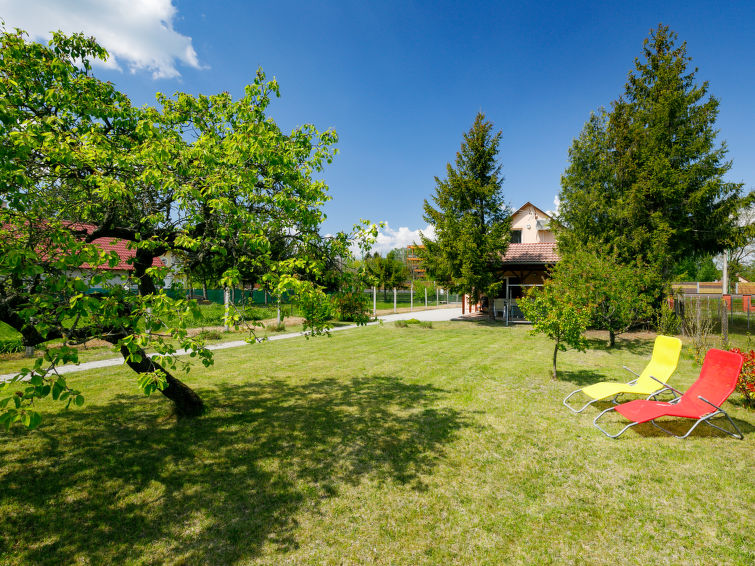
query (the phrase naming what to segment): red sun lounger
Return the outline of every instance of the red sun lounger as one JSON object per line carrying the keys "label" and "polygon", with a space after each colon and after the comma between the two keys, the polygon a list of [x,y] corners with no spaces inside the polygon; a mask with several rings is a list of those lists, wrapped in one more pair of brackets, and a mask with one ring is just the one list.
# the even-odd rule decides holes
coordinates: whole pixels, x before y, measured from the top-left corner
{"label": "red sun lounger", "polygon": [[[684,394],[665,384],[663,389],[653,394],[646,400],[635,400],[604,410],[594,420],[594,425],[609,437],[616,438],[629,428],[639,423],[650,422],[659,429],[678,438],[685,438],[702,422],[739,439],[743,439],[742,433],[721,406],[728,398],[734,390],[743,364],[743,357],[737,353],[712,349],[707,352],[698,380]],[[663,416],[695,419],[695,423],[683,436],[679,436],[660,426],[655,420]],[[610,434],[598,425],[598,419],[613,409],[632,422],[615,434]],[[669,402],[649,400],[667,389],[682,395]],[[733,427],[736,433],[724,429],[710,422],[711,418],[723,415]]]}

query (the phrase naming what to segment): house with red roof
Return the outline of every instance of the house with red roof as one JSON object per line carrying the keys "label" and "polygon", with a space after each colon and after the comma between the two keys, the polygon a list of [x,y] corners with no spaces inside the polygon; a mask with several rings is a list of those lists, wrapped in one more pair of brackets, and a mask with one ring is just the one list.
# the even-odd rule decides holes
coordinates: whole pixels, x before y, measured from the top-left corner
{"label": "house with red roof", "polygon": [[493,300],[492,308],[494,316],[503,316],[508,319],[522,318],[521,313],[516,306],[516,300],[522,297],[528,288],[542,285],[548,275],[548,270],[559,261],[555,236],[550,225],[552,219],[549,214],[528,201],[512,214],[511,242],[503,258],[503,269],[501,275],[503,282],[499,296]]}

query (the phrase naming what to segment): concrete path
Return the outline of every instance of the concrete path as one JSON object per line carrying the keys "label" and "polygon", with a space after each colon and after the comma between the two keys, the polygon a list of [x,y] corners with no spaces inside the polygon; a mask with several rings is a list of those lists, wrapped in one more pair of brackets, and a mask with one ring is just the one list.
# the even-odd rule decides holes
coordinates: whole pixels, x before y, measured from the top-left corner
{"label": "concrete path", "polygon": [[[387,321],[404,320],[415,318],[419,320],[440,321],[447,321],[459,317],[462,309],[458,308],[436,309],[424,311],[418,311],[378,316],[380,320]],[[56,369],[59,374],[64,374],[121,365],[125,363],[122,357],[114,358],[61,366]],[[242,340],[207,345],[207,349],[214,351],[241,347],[251,345]],[[267,338],[268,341],[274,341],[294,338],[304,336],[303,332],[275,335]],[[357,324],[332,328],[329,332],[334,332],[358,328]],[[10,374],[0,375],[0,383],[10,380],[17,374]],[[177,350],[176,355],[185,355],[190,352],[186,350]],[[376,326],[377,322],[372,322],[367,324]]]}
{"label": "concrete path", "polygon": [[461,307],[450,307],[452,308],[435,309],[384,315],[377,317],[381,320],[388,322],[390,321],[414,319],[425,321],[449,321],[461,317]]}

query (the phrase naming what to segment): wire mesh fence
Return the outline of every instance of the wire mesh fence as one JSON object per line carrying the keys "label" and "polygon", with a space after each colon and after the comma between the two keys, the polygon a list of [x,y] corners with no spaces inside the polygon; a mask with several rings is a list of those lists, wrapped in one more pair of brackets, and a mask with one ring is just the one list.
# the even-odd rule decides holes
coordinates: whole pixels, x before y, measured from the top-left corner
{"label": "wire mesh fence", "polygon": [[446,305],[461,304],[461,295],[452,293],[442,288],[428,285],[423,285],[407,289],[379,288],[364,289],[363,293],[367,296],[371,310],[382,311],[396,311],[400,309],[418,309],[440,307]]}
{"label": "wire mesh fence", "polygon": [[729,328],[743,329],[750,330],[750,325],[755,323],[755,306],[751,295],[724,295],[702,294],[688,294],[684,295],[678,295],[670,299],[671,307],[682,322],[682,330],[685,334],[689,334],[694,326],[709,321],[712,332],[721,332],[723,318],[726,317]]}

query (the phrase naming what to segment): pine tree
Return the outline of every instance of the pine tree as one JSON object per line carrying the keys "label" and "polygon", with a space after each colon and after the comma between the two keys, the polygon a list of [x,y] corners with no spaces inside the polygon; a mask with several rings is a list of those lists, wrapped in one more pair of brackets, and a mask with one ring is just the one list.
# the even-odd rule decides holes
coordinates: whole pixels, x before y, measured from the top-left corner
{"label": "pine tree", "polygon": [[436,189],[432,199],[435,206],[424,200],[424,220],[435,227],[435,239],[420,235],[425,248],[420,250],[427,272],[431,277],[455,291],[470,294],[475,302],[482,295],[490,292],[497,282],[501,266],[501,260],[509,241],[510,215],[503,198],[501,168],[497,160],[501,132],[493,134],[493,124],[486,121],[483,113],[478,113],[471,129],[464,135],[460,150],[457,154],[454,167],[447,163],[447,179],[435,178]]}
{"label": "pine tree", "polygon": [[659,286],[668,278],[674,265],[685,256],[718,253],[731,241],[736,230],[736,213],[741,204],[741,184],[723,181],[731,167],[725,142],[717,145],[714,125],[718,112],[719,101],[708,93],[708,82],[696,82],[697,69],[690,70],[686,42],[676,47],[677,35],[661,23],[644,42],[643,59],[636,58],[622,96],[612,104],[611,112],[602,111],[590,119],[570,150],[568,167],[562,178],[559,245],[564,252],[575,246],[587,244],[617,255],[624,262],[643,261],[656,277]]}

